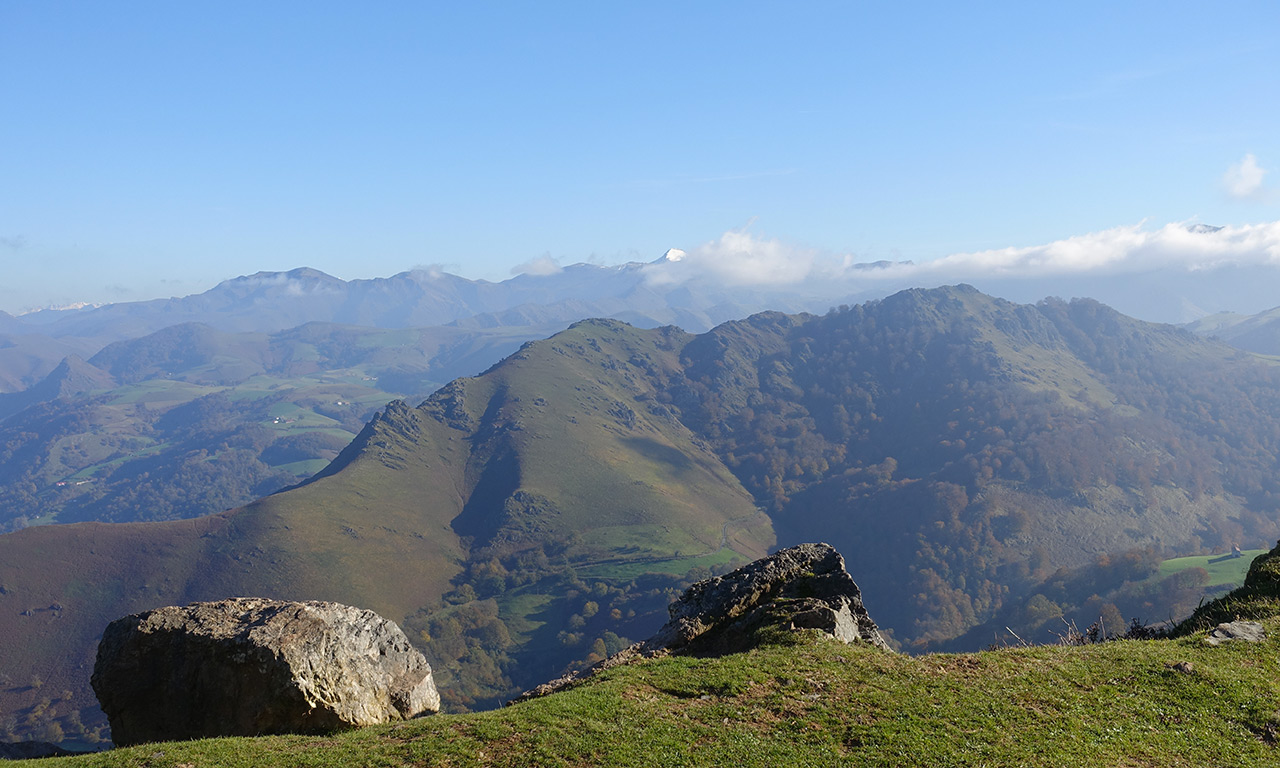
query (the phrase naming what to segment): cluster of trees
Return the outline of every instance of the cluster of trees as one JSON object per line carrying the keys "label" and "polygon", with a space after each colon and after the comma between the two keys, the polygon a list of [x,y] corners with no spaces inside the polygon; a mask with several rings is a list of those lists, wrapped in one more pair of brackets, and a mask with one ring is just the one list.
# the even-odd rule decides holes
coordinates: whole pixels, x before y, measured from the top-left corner
{"label": "cluster of trees", "polygon": [[[1051,642],[1092,627],[1097,638],[1122,636],[1134,626],[1158,629],[1191,614],[1213,591],[1206,587],[1211,578],[1204,568],[1189,568],[1162,578],[1157,577],[1160,563],[1169,554],[1154,547],[1142,547],[1111,555],[1100,555],[1087,565],[1072,569],[1060,568],[1035,586],[1035,590],[1009,601],[995,615],[950,644],[956,648],[967,648],[986,643],[1001,644],[1013,640],[1036,643]],[[1227,591],[1231,586],[1224,586],[1217,591]]]}
{"label": "cluster of trees", "polygon": [[[98,744],[107,740],[107,728],[105,719],[98,711],[96,721],[88,724],[81,720],[81,710],[73,708],[74,695],[70,690],[64,690],[59,694],[43,697],[36,703],[19,711],[0,715],[0,741],[13,741],[34,740],[58,744],[70,741],[76,741],[88,744]],[[38,690],[44,688],[43,681],[37,676],[33,676],[27,685]]]}
{"label": "cluster of trees", "polygon": [[[446,712],[495,707],[524,691],[571,670],[595,663],[652,634],[667,618],[666,608],[689,585],[712,575],[712,570],[695,566],[681,576],[653,573],[627,579],[580,577],[574,564],[566,554],[568,541],[550,541],[506,553],[496,547],[477,548],[468,559],[465,570],[454,581],[455,587],[437,603],[425,607],[405,620],[405,631],[431,662]],[[728,563],[716,569],[717,574],[733,568]]]}

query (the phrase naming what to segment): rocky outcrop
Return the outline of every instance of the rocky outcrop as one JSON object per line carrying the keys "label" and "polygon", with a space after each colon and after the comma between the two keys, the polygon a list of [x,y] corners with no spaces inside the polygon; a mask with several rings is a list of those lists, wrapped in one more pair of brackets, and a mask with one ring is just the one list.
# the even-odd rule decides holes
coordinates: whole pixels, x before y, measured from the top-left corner
{"label": "rocky outcrop", "polygon": [[1262,624],[1258,622],[1237,620],[1232,622],[1221,623],[1207,634],[1204,640],[1208,645],[1216,646],[1230,642],[1260,643],[1266,640],[1266,633]]}
{"label": "rocky outcrop", "polygon": [[694,584],[669,607],[670,619],[652,638],[634,645],[582,671],[551,681],[523,694],[517,701],[545,695],[571,686],[594,673],[637,659],[672,653],[716,655],[744,650],[754,644],[760,630],[773,627],[788,630],[817,629],[844,643],[864,642],[886,650],[890,650],[864,606],[859,588],[845,569],[844,558],[827,543],[807,543],[787,548],[730,573]]}
{"label": "rocky outcrop", "polygon": [[691,652],[732,652],[757,629],[766,626],[821,629],[845,643],[862,640],[883,648],[889,648],[864,608],[859,588],[845,569],[844,558],[827,543],[793,545],[725,575],[696,583],[669,607],[670,621],[643,645],[644,652],[687,649]]}
{"label": "rocky outcrop", "polygon": [[254,598],[239,598],[159,609],[119,619],[108,626],[101,641],[91,683],[110,722],[113,741],[118,745],[219,736],[318,732],[408,718],[439,710],[439,697],[427,662],[395,624],[368,610],[327,602],[288,602]]}

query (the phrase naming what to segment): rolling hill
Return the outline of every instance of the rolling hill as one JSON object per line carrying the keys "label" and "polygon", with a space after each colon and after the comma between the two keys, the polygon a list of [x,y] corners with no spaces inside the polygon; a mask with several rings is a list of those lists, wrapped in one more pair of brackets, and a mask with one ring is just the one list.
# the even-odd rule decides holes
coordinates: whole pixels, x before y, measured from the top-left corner
{"label": "rolling hill", "polygon": [[[1147,553],[1189,554],[1276,537],[1280,502],[1280,371],[1236,350],[1175,327],[1142,323],[1088,300],[1017,305],[960,287],[911,291],[819,316],[764,313],[695,336],[671,327],[645,330],[614,321],[588,321],[523,348],[480,376],[455,380],[415,408],[397,402],[378,415],[321,474],[300,487],[211,518],[143,525],[43,526],[0,537],[0,645],[22,650],[3,661],[5,707],[28,713],[42,698],[26,677],[61,689],[89,721],[83,670],[95,635],[111,618],[155,605],[237,594],[337,600],[375,609],[404,625],[441,673],[441,689],[453,707],[483,706],[654,630],[666,600],[679,585],[781,544],[826,539],[844,553],[874,616],[905,649],[991,642],[968,633],[1016,608],[1019,630],[1044,634],[1068,609],[1159,567]],[[1117,582],[1074,579],[1081,572]]]}
{"label": "rolling hill", "polygon": [[306,479],[324,467],[353,438],[375,411],[396,397],[422,397],[456,376],[479,370],[517,348],[527,337],[504,329],[478,331],[444,328],[386,330],[313,323],[273,334],[227,333],[199,324],[176,325],[138,339],[112,343],[86,361],[70,356],[41,382],[21,392],[0,394],[0,531],[53,522],[161,520],[204,515],[238,506]]}

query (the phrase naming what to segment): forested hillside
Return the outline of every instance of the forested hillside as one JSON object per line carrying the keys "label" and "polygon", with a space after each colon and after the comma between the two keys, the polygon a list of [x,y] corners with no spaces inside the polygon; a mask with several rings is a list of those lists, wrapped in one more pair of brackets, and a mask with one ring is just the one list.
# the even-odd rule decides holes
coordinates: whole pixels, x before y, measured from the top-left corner
{"label": "forested hillside", "polygon": [[687,379],[671,387],[671,397],[761,503],[768,505],[781,542],[827,537],[855,563],[878,616],[905,642],[920,647],[957,637],[1013,600],[1020,603],[1061,568],[1107,565],[1111,558],[1146,550],[1140,569],[1115,573],[1111,587],[1152,574],[1160,551],[1184,553],[1274,539],[1280,488],[1273,470],[1280,452],[1280,392],[1276,370],[1176,328],[1140,323],[1088,300],[1017,306],[963,288],[908,292],[816,319],[763,315],[715,329],[685,347]]}

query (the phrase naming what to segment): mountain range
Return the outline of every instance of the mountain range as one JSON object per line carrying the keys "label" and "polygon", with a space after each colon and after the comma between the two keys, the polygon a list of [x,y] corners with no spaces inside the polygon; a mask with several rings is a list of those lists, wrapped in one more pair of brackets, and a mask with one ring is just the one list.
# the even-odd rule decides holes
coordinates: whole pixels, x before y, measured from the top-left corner
{"label": "mountain range", "polygon": [[[673,323],[692,331],[707,330],[715,324],[766,309],[822,311],[854,296],[855,292],[742,287],[709,280],[662,284],[650,280],[651,270],[665,262],[666,256],[653,263],[635,262],[609,267],[578,263],[548,274],[522,274],[499,283],[469,279],[436,270],[413,270],[390,277],[344,281],[314,269],[300,268],[284,272],[262,272],[227,280],[202,293],[189,296],[61,310],[47,310],[0,318],[0,369],[20,370],[26,349],[4,355],[5,343],[19,348],[23,336],[65,341],[84,357],[109,342],[144,336],[174,325],[196,322],[224,332],[272,333],[312,322],[390,329],[451,325],[468,329],[519,327],[534,329],[530,338],[546,335],[584,317],[610,317],[647,327]],[[24,380],[31,384],[52,369],[49,355],[30,362]]]}
{"label": "mountain range", "polygon": [[[819,266],[783,279],[762,279],[750,269],[767,265],[761,257],[721,243],[716,254],[672,251],[653,261],[607,266],[582,263],[561,267],[552,262],[500,282],[468,279],[433,268],[409,270],[386,278],[345,280],[305,267],[282,272],[260,272],[224,281],[203,293],[173,298],[37,311],[15,316],[0,312],[0,391],[16,391],[35,384],[70,353],[88,358],[108,343],[140,337],[180,323],[201,323],[225,332],[272,333],[313,321],[384,329],[453,325],[469,329],[526,328],[528,338],[541,338],[585,317],[610,317],[643,327],[673,324],[695,333],[758,311],[823,312],[831,307],[883,297],[899,290],[965,280],[994,295],[1025,303],[1047,296],[1092,297],[1135,317],[1157,322],[1187,323],[1224,311],[1249,314],[1274,307],[1275,267],[1269,264],[1233,264],[1229,259],[1189,268],[1176,262],[1118,271],[1069,269],[1038,275],[1025,269],[975,270],[969,262],[929,266],[887,261]],[[1221,227],[1188,226],[1182,236],[1217,238]],[[1206,254],[1223,245],[1206,242]]]}
{"label": "mountain range", "polygon": [[[1018,305],[959,286],[907,292],[818,315],[765,312],[694,335],[674,327],[639,328],[614,320],[582,321],[546,340],[528,343],[482,375],[457,379],[414,407],[397,401],[378,413],[322,472],[300,486],[215,516],[155,523],[38,526],[0,536],[0,645],[12,650],[0,664],[4,710],[29,713],[39,706],[43,686],[66,690],[80,720],[95,723],[85,681],[98,631],[113,617],[159,605],[239,594],[338,601],[368,607],[402,623],[431,659],[451,706],[487,706],[572,664],[593,660],[658,626],[666,602],[680,586],[781,545],[821,538],[843,551],[872,612],[902,648],[923,649],[990,642],[971,633],[1001,612],[1017,608],[1022,625],[1038,631],[1090,597],[1104,601],[1136,571],[1112,568],[1136,552],[1188,553],[1275,538],[1280,529],[1280,370],[1253,356],[1180,328],[1136,321],[1090,299]],[[1081,582],[1085,594],[1059,595],[1080,570],[1114,575],[1117,583]]]}

